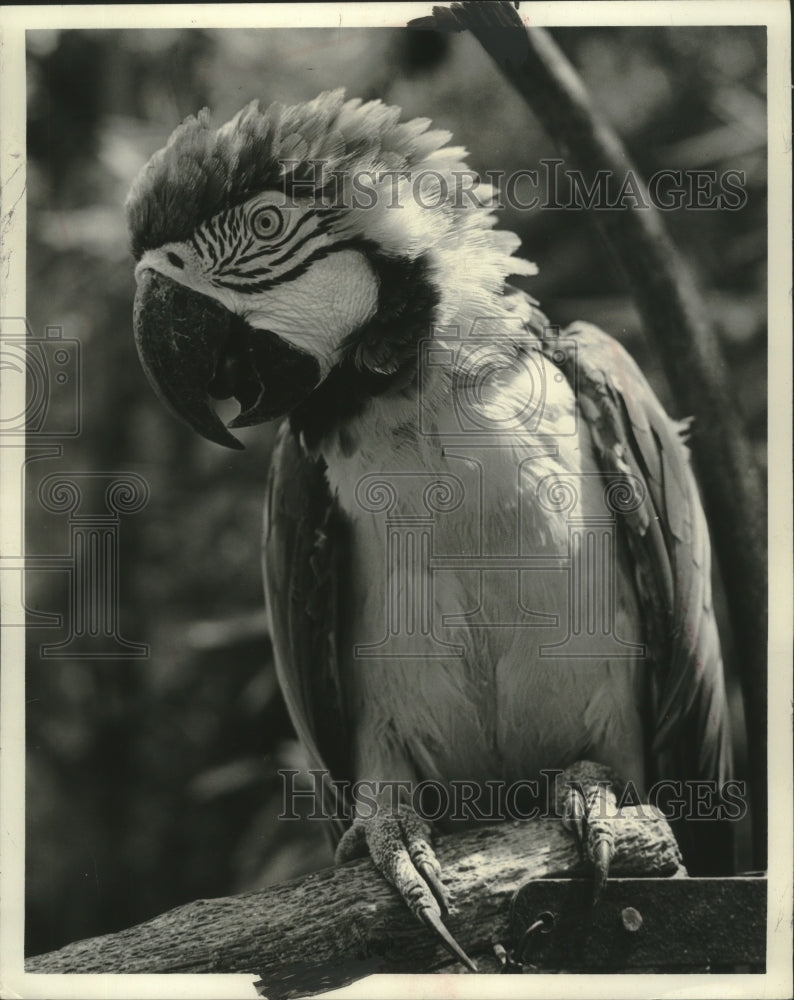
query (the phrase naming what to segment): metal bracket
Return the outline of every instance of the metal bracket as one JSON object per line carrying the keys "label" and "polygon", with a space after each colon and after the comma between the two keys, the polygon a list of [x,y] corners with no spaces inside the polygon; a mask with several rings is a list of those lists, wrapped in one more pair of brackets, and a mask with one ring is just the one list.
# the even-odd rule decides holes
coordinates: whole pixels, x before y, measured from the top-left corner
{"label": "metal bracket", "polygon": [[611,878],[599,903],[593,907],[591,879],[546,879],[528,883],[515,893],[510,907],[510,954],[500,945],[496,949],[503,972],[548,969],[559,971],[618,972],[637,970],[668,972],[743,968],[747,972],[765,972],[767,885],[765,877],[739,877],[731,878]]}

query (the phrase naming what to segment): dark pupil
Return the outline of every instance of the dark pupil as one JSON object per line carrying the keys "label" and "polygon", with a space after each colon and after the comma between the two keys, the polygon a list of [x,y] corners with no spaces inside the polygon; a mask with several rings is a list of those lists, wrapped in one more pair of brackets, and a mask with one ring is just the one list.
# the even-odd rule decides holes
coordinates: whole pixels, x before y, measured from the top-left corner
{"label": "dark pupil", "polygon": [[167,257],[168,261],[174,266],[180,268],[184,268],[184,263],[182,259],[176,254],[172,252],[168,252]]}
{"label": "dark pupil", "polygon": [[278,230],[280,221],[280,215],[276,209],[268,209],[260,212],[256,219],[255,227],[261,236],[271,236]]}

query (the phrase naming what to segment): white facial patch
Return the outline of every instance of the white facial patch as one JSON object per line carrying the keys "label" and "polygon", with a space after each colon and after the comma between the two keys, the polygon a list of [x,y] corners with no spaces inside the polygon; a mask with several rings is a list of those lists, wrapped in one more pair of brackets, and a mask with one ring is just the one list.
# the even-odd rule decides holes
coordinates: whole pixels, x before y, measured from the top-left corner
{"label": "white facial patch", "polygon": [[305,273],[261,293],[237,297],[238,312],[252,327],[272,331],[294,346],[309,353],[319,361],[323,379],[337,362],[339,349],[344,340],[375,314],[378,300],[378,280],[363,254],[353,250],[341,250],[313,263]]}

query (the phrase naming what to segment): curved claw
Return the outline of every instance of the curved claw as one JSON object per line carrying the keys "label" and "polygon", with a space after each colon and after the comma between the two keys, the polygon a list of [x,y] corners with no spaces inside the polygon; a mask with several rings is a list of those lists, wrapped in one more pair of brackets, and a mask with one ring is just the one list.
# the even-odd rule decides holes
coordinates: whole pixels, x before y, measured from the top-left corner
{"label": "curved claw", "polygon": [[586,807],[583,795],[578,790],[571,788],[564,802],[562,810],[562,824],[565,829],[574,836],[581,859],[585,860],[586,854],[585,847],[587,818]]}
{"label": "curved claw", "polygon": [[393,885],[409,908],[424,925],[432,930],[448,952],[473,972],[478,972],[476,964],[469,958],[443,923],[443,917],[450,912],[449,898],[440,876],[440,866],[430,843],[429,827],[411,809],[401,809],[397,815],[381,814],[358,824],[359,832],[345,834],[337,850],[337,861],[346,859],[363,846],[362,833],[372,861],[384,877]]}
{"label": "curved claw", "polygon": [[609,868],[614,852],[614,845],[608,840],[602,839],[597,842],[593,850],[594,877],[593,906],[597,904],[608,880]]}
{"label": "curved claw", "polygon": [[436,872],[432,865],[426,861],[420,861],[416,863],[417,869],[427,883],[432,892],[439,904],[443,917],[449,913],[449,899],[447,893]]}
{"label": "curved claw", "polygon": [[478,966],[467,955],[443,923],[439,914],[428,907],[423,907],[417,911],[417,915],[424,924],[436,933],[445,947],[453,956],[457,958],[472,972],[478,972]]}

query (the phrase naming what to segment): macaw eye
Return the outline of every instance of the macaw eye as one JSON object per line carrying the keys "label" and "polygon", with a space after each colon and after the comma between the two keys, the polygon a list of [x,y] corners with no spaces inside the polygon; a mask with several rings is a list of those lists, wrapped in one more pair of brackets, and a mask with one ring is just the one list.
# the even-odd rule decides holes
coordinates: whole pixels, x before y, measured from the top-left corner
{"label": "macaw eye", "polygon": [[182,259],[176,254],[172,252],[168,252],[167,257],[168,261],[174,266],[181,269],[184,268],[184,263]]}
{"label": "macaw eye", "polygon": [[266,206],[255,211],[251,217],[250,223],[255,235],[262,239],[272,239],[280,235],[284,228],[285,222],[284,216],[276,206]]}

